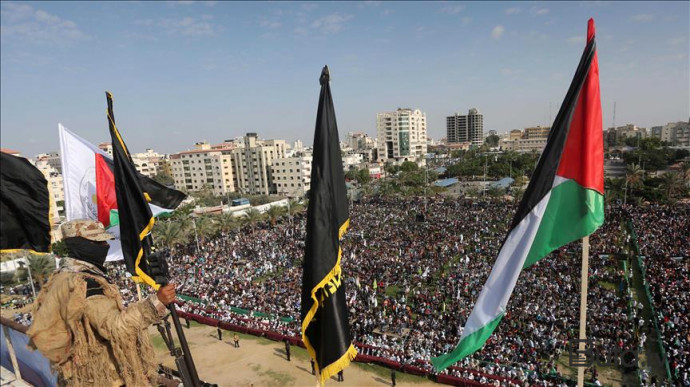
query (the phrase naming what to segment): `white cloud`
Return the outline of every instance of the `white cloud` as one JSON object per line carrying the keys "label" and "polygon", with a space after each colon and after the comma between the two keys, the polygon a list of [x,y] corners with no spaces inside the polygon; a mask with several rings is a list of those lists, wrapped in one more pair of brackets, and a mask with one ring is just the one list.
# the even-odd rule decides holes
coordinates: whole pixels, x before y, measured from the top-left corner
{"label": "white cloud", "polygon": [[518,75],[522,73],[523,71],[518,69],[508,68],[502,68],[500,71],[503,76],[507,76],[508,77]]}
{"label": "white cloud", "polygon": [[301,5],[301,9],[302,9],[305,11],[310,11],[314,10],[318,8],[318,4],[314,3],[307,3]]}
{"label": "white cloud", "polygon": [[577,35],[579,36],[573,36],[567,39],[568,44],[577,45],[584,43],[585,39],[586,38],[582,35]]}
{"label": "white cloud", "polygon": [[187,6],[192,5],[201,4],[205,5],[209,7],[212,7],[216,5],[217,1],[194,1],[182,0],[179,0],[175,1],[171,1],[170,4],[174,5]]}
{"label": "white cloud", "polygon": [[282,25],[282,23],[278,21],[276,21],[262,20],[260,23],[261,27],[263,27],[269,29],[276,29],[281,27]]}
{"label": "white cloud", "polygon": [[15,38],[33,43],[46,44],[63,44],[78,41],[88,40],[90,37],[78,28],[76,23],[70,20],[63,19],[40,9],[36,9],[26,4],[20,4],[9,2],[3,2],[1,10],[2,20],[0,30],[0,34],[4,38]]}
{"label": "white cloud", "polygon": [[503,26],[499,25],[495,27],[494,27],[491,33],[491,35],[494,39],[498,39],[504,34],[505,30],[505,29]]}
{"label": "white cloud", "polygon": [[455,6],[451,6],[445,7],[440,10],[442,13],[451,14],[455,14],[459,13],[466,8],[462,5],[453,5]]}
{"label": "white cloud", "polygon": [[512,8],[508,8],[504,11],[506,15],[512,15],[517,14],[521,12],[521,9],[516,7],[510,7]]}
{"label": "white cloud", "polygon": [[683,36],[680,36],[680,37],[669,39],[668,42],[669,45],[674,46],[680,45],[686,42],[687,41],[687,37]]}
{"label": "white cloud", "polygon": [[648,22],[654,19],[654,15],[650,14],[638,14],[631,17],[631,21],[638,22]]}
{"label": "white cloud", "polygon": [[298,27],[293,30],[294,33],[299,36],[304,36],[308,35],[308,31],[306,28],[302,27]]}
{"label": "white cloud", "polygon": [[462,17],[461,20],[462,24],[465,25],[470,24],[472,22],[472,18],[468,17]]}
{"label": "white cloud", "polygon": [[146,19],[135,20],[133,24],[141,26],[160,29],[164,32],[170,35],[177,35],[193,37],[196,36],[213,36],[218,32],[219,28],[214,24],[210,22],[214,17],[210,15],[203,15],[199,18],[192,17],[172,18]]}
{"label": "white cloud", "polygon": [[324,34],[330,34],[339,32],[343,28],[345,23],[354,17],[351,15],[342,15],[338,13],[334,13],[315,20],[311,23],[311,27],[318,30]]}
{"label": "white cloud", "polygon": [[545,15],[549,13],[549,9],[545,8],[532,7],[530,11],[533,16],[541,16]]}

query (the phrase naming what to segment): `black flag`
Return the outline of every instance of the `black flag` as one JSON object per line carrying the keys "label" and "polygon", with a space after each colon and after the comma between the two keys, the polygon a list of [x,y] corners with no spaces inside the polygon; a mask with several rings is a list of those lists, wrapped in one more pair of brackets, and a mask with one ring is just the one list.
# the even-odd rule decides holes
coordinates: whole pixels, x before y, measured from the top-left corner
{"label": "black flag", "polygon": [[127,148],[115,124],[113,111],[112,96],[111,92],[106,92],[108,109],[107,114],[113,150],[114,176],[120,226],[120,234],[123,256],[127,269],[135,281],[146,283],[157,290],[160,285],[154,280],[154,276],[150,272],[147,257],[150,253],[151,243],[150,233],[154,223],[154,218],[148,203],[150,199],[143,189],[135,167]]}
{"label": "black flag", "polygon": [[14,156],[0,151],[0,249],[4,252],[11,252],[12,250],[25,249],[40,253],[49,252],[51,239],[50,234],[51,227],[50,220],[50,200],[47,182],[43,174],[25,158]]}
{"label": "black flag", "polygon": [[329,71],[327,66],[323,69],[320,79],[321,89],[315,129],[309,203],[307,215],[307,230],[301,301],[302,335],[304,343],[310,355],[315,361],[322,382],[346,367],[357,354],[350,336],[345,296],[345,286],[342,273],[340,240],[348,228],[349,218],[346,190],[336,120],[329,83]]}

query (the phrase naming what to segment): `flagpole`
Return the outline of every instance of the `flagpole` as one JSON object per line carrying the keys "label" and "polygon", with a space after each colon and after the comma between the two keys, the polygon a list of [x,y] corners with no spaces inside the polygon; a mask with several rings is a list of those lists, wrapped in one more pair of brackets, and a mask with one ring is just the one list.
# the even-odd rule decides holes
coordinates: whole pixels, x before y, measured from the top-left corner
{"label": "flagpole", "polygon": [[[587,305],[588,283],[588,270],[589,248],[589,236],[582,237],[582,257],[581,280],[580,313],[579,339],[578,356],[584,352],[586,348],[586,315]],[[578,366],[578,387],[584,387],[584,380],[585,366]]]}

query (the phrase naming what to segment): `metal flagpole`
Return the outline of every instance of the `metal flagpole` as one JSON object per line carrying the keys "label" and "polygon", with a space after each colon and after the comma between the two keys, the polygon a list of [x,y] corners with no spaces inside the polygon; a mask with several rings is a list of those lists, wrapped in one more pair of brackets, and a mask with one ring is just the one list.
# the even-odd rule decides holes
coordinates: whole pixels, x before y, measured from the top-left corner
{"label": "metal flagpole", "polygon": [[[589,247],[589,236],[582,237],[582,257],[581,280],[580,321],[579,331],[578,356],[585,353],[586,341],[586,313],[587,305],[588,283],[588,269]],[[585,366],[578,366],[578,387],[584,387],[584,380]]]}

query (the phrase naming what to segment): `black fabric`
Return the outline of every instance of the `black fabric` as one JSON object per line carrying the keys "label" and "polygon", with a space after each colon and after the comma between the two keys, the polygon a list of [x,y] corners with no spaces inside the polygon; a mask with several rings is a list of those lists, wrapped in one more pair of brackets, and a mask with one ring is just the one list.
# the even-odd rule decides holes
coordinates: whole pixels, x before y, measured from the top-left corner
{"label": "black fabric", "polygon": [[[132,276],[139,277],[136,261],[137,257],[141,257],[138,267],[148,277],[149,270],[147,258],[150,252],[151,242],[150,232],[145,235],[145,231],[153,218],[151,210],[143,193],[141,182],[126,146],[115,124],[111,94],[106,92],[108,108],[108,120],[113,149],[114,175],[120,225],[120,236],[124,260],[127,270]],[[149,286],[154,284],[146,279],[142,278]]]}
{"label": "black fabric", "polygon": [[94,279],[86,276],[85,280],[87,285],[86,295],[86,299],[92,296],[100,295],[104,295],[104,292],[102,286]]}
{"label": "black fabric", "polygon": [[[338,259],[339,245],[339,230],[348,219],[349,215],[344,176],[335,113],[330,89],[328,68],[324,67],[320,79],[321,89],[314,136],[312,169],[309,204],[307,216],[307,230],[301,301],[301,318],[303,322],[314,302],[310,293],[335,267]],[[337,279],[340,283],[336,290],[328,285],[317,293],[322,301],[314,317],[309,323],[304,333],[313,347],[319,369],[323,369],[341,358],[351,345],[351,341],[345,297],[345,282],[341,274]]]}
{"label": "black fabric", "polygon": [[23,158],[0,152],[0,249],[29,249],[38,252],[49,252],[50,246],[50,201],[47,181],[42,173],[27,160]]}
{"label": "black fabric", "polygon": [[[166,209],[176,209],[182,201],[187,197],[187,195],[175,189],[169,188],[158,182],[136,171],[136,174],[139,181],[144,192],[148,194],[151,199],[150,203]],[[104,160],[110,169],[114,174],[114,161],[107,157],[103,157]]]}
{"label": "black fabric", "polygon": [[105,273],[104,263],[110,246],[102,242],[96,242],[80,237],[75,237],[73,238],[68,238],[64,239],[70,257],[92,264]]}
{"label": "black fabric", "polygon": [[552,188],[563,150],[569,131],[574,111],[576,107],[580,92],[589,71],[596,48],[594,37],[587,45],[582,55],[572,82],[549,133],[546,145],[540,157],[532,177],[515,214],[511,227],[512,230],[522,221]]}

